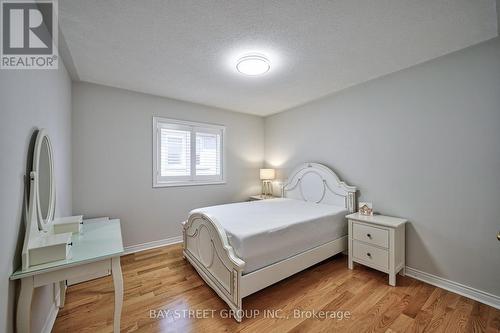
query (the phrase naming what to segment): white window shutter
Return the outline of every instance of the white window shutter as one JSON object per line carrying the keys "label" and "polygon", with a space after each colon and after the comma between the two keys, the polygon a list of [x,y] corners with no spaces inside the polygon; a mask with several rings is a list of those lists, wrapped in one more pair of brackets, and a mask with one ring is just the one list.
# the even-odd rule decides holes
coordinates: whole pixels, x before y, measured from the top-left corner
{"label": "white window shutter", "polygon": [[153,138],[153,186],[171,186],[219,183],[224,181],[223,158],[224,132],[225,128],[221,126],[154,117],[153,124],[155,131]]}
{"label": "white window shutter", "polygon": [[198,131],[196,134],[196,176],[217,176],[221,174],[221,137],[220,133],[210,133]]}
{"label": "white window shutter", "polygon": [[161,177],[189,177],[191,172],[191,152],[190,131],[161,128],[160,131],[160,171]]}

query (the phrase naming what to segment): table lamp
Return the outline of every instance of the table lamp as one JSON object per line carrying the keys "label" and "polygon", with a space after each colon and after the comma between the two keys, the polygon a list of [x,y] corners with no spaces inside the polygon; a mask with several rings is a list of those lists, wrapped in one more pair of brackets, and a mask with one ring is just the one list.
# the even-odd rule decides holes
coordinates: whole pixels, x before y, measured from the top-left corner
{"label": "table lamp", "polygon": [[273,192],[272,184],[272,180],[275,179],[275,169],[272,169],[268,168],[266,169],[260,169],[260,178],[262,181],[262,195],[265,196],[272,196]]}

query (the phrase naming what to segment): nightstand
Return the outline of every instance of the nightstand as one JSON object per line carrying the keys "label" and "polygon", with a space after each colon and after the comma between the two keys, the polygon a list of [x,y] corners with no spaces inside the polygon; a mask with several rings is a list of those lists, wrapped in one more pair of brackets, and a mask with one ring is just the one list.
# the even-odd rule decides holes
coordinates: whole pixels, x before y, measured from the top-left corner
{"label": "nightstand", "polygon": [[405,269],[405,225],[408,220],[400,218],[380,215],[367,216],[356,213],[345,216],[348,220],[348,265],[349,269],[353,269],[353,261],[389,274],[389,285],[396,286],[396,275],[399,271],[404,277]]}
{"label": "nightstand", "polygon": [[248,201],[253,201],[264,200],[276,198],[278,198],[274,196],[264,195],[259,194],[261,195],[258,195],[250,196]]}

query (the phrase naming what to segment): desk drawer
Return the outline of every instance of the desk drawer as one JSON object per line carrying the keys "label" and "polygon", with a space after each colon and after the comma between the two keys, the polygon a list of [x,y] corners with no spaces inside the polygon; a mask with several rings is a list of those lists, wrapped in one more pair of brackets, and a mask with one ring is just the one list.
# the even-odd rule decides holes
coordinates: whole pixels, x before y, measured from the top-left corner
{"label": "desk drawer", "polygon": [[367,243],[379,246],[385,248],[389,248],[389,231],[387,230],[362,224],[359,224],[355,222],[353,224],[353,238]]}
{"label": "desk drawer", "polygon": [[76,266],[66,267],[61,267],[61,269],[38,274],[34,276],[34,286],[37,287],[65,280],[72,280],[87,276],[89,275],[103,273],[111,271],[111,258],[107,258],[100,261],[93,262]]}
{"label": "desk drawer", "polygon": [[365,263],[374,265],[381,268],[388,269],[389,265],[388,264],[388,251],[383,249],[382,249],[360,242],[353,240],[353,258],[362,260]]}

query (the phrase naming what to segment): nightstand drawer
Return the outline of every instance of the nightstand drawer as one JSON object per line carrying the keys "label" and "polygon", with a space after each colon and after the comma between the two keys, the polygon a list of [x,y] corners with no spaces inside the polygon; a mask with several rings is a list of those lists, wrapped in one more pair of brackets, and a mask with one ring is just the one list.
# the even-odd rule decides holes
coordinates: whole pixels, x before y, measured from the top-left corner
{"label": "nightstand drawer", "polygon": [[387,248],[389,247],[389,234],[388,230],[357,223],[353,223],[353,238],[361,241],[382,247]]}
{"label": "nightstand drawer", "polygon": [[371,264],[381,268],[388,269],[389,265],[388,264],[388,251],[366,244],[357,241],[353,241],[353,255],[355,259],[359,259],[368,264]]}

